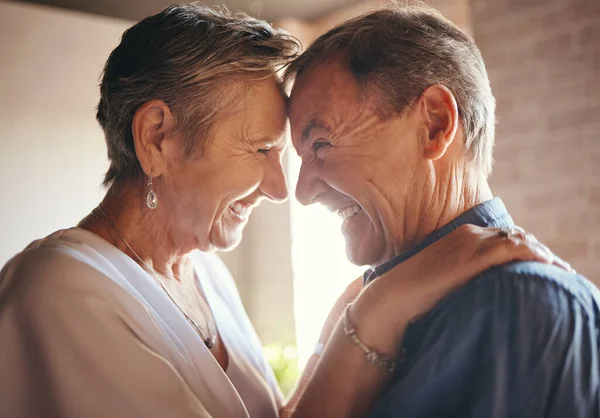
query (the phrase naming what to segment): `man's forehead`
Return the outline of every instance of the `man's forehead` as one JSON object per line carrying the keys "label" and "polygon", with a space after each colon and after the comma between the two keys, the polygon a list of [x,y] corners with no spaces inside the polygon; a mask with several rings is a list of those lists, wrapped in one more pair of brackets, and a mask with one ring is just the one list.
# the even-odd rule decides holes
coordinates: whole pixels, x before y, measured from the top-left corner
{"label": "man's forehead", "polygon": [[300,97],[308,95],[311,96],[315,95],[322,96],[336,96],[349,90],[354,90],[357,86],[356,80],[348,68],[338,61],[328,61],[314,64],[297,76],[292,93],[291,99],[294,100],[295,96]]}
{"label": "man's forehead", "polygon": [[355,78],[348,69],[338,62],[317,63],[297,78],[291,93],[289,101],[289,114],[293,129],[297,128],[299,123],[305,125],[316,119],[322,119],[342,106],[347,110],[352,107],[358,105],[358,88]]}
{"label": "man's forehead", "polygon": [[321,76],[308,74],[306,75],[302,74],[295,82],[289,99],[288,106],[290,112],[290,116],[299,116],[295,113],[303,113],[315,106],[321,106],[330,101],[333,93],[325,82],[326,75]]}

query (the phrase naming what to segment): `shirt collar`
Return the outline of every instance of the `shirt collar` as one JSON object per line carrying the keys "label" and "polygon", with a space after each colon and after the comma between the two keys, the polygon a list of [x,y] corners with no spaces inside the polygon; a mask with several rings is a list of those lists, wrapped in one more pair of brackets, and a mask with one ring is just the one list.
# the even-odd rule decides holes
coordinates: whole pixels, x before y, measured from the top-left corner
{"label": "shirt collar", "polygon": [[495,198],[480,204],[465,212],[444,226],[433,232],[429,235],[420,243],[401,254],[374,268],[367,270],[364,274],[364,282],[366,284],[390,270],[394,267],[410,258],[438,240],[447,235],[458,227],[464,224],[471,224],[483,227],[504,227],[514,225],[512,218],[509,215],[505,206],[500,198]]}

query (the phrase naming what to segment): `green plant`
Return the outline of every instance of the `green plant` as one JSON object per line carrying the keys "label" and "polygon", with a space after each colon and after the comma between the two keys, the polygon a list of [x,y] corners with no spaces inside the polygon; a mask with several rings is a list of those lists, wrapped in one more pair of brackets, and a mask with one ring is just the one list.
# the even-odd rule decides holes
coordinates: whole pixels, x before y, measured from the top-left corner
{"label": "green plant", "polygon": [[294,387],[299,375],[298,362],[298,354],[297,347],[293,344],[272,343],[264,347],[264,351],[266,358],[272,369],[284,395],[287,396]]}

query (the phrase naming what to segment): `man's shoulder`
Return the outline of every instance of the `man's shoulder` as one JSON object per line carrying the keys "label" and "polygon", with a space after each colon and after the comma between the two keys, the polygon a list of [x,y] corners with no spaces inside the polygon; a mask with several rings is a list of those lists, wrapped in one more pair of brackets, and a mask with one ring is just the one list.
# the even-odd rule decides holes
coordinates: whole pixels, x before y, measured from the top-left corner
{"label": "man's shoulder", "polygon": [[589,317],[600,321],[600,292],[597,287],[582,275],[571,273],[555,266],[536,262],[514,262],[492,268],[485,271],[445,298],[429,312],[413,324],[419,328],[423,327],[427,329],[433,325],[451,328],[455,325],[461,328],[467,323],[477,322],[484,327],[489,326],[489,320],[505,320],[509,317],[529,317],[533,315],[550,322],[566,310],[577,310]]}
{"label": "man's shoulder", "polygon": [[553,327],[557,322],[576,317],[600,324],[600,292],[597,287],[581,275],[570,273],[557,267],[535,262],[515,262],[489,269],[449,296],[428,315],[434,322],[438,322],[449,329],[464,329],[465,324],[469,324],[468,328],[472,331],[479,329],[483,331],[498,324],[506,325],[519,323],[522,327]]}
{"label": "man's shoulder", "polygon": [[443,351],[451,352],[461,358],[465,347],[496,347],[503,343],[513,346],[527,346],[531,352],[539,353],[546,344],[553,343],[556,349],[571,344],[576,335],[583,335],[574,328],[576,324],[587,332],[595,342],[598,337],[597,327],[600,323],[600,293],[594,285],[582,276],[568,272],[553,266],[530,262],[516,262],[489,269],[449,296],[431,311],[412,326],[411,335],[415,336],[415,347],[443,347]]}
{"label": "man's shoulder", "polygon": [[[550,301],[577,305],[588,313],[597,315],[600,307],[600,292],[597,287],[582,275],[572,273],[552,265],[536,262],[514,262],[493,268],[483,273],[472,282],[473,290],[491,295],[493,301],[501,301],[502,298],[494,297],[503,295],[507,297],[516,298],[525,302],[532,307]],[[554,304],[554,308],[562,306]],[[501,295],[493,295],[497,292]]]}

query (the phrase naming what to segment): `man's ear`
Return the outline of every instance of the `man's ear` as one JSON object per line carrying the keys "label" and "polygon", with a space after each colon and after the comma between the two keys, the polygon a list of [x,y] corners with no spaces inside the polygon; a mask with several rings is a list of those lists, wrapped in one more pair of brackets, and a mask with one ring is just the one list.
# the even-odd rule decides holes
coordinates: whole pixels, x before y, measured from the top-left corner
{"label": "man's ear", "polygon": [[457,104],[453,94],[447,87],[440,85],[432,85],[427,88],[420,97],[420,107],[421,115],[425,125],[426,134],[423,139],[423,156],[430,160],[436,160],[442,157],[454,139],[456,135],[459,120]]}
{"label": "man's ear", "polygon": [[132,132],[136,154],[140,163],[142,169],[147,176],[156,177],[162,174],[166,166],[166,159],[163,150],[163,141],[173,133],[175,128],[175,119],[171,112],[169,106],[163,101],[157,100],[153,100],[143,104],[134,115],[132,123]]}

